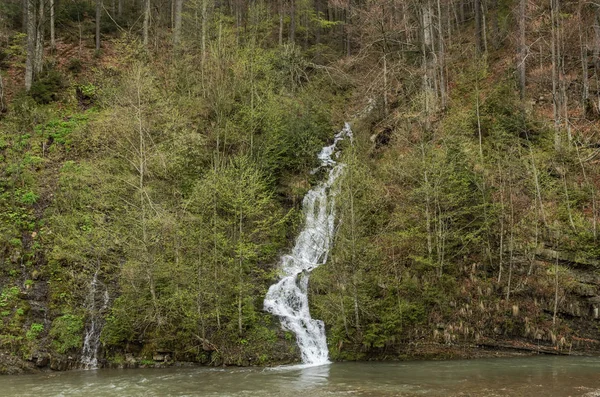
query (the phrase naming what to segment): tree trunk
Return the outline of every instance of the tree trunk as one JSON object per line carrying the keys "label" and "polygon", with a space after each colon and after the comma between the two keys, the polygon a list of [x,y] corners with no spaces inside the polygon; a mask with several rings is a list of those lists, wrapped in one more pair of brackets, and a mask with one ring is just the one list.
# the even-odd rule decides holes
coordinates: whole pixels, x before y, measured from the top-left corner
{"label": "tree trunk", "polygon": [[383,86],[384,84],[383,90],[384,112],[385,115],[387,116],[389,112],[388,97],[388,80],[387,59],[387,53],[385,52],[385,48],[384,46],[383,63]]}
{"label": "tree trunk", "polygon": [[501,281],[503,270],[503,264],[504,242],[504,194],[505,190],[503,174],[502,169],[500,163],[498,163],[499,173],[501,180],[501,187],[499,190],[500,200],[500,204],[499,211],[500,209],[499,218],[500,227],[499,248],[499,272],[497,282],[499,286]]}
{"label": "tree trunk", "polygon": [[169,14],[170,23],[170,27],[172,31],[174,31],[175,25],[175,16],[176,12],[175,10],[176,6],[176,2],[179,0],[170,0]]}
{"label": "tree trunk", "polygon": [[183,0],[175,0],[174,25],[174,45],[177,46],[180,44],[181,36],[182,22],[182,18]]}
{"label": "tree trunk", "polygon": [[509,253],[509,269],[507,286],[506,299],[507,304],[510,299],[512,277],[514,256],[514,208],[512,186],[512,175],[509,175],[509,201],[511,209],[510,222],[510,226]]}
{"label": "tree trunk", "polygon": [[555,251],[556,249],[556,257],[554,269],[555,273],[555,294],[554,299],[553,322],[553,326],[557,325],[556,324],[557,313],[558,309],[559,287],[559,281],[558,283],[559,277],[558,278],[559,268],[559,258],[558,243],[557,241]]}
{"label": "tree trunk", "polygon": [[474,3],[475,25],[476,45],[477,50],[480,55],[485,52],[483,33],[483,28],[482,13],[481,0],[475,0]]}
{"label": "tree trunk", "polygon": [[560,131],[560,118],[559,113],[561,108],[560,104],[559,79],[559,70],[558,61],[559,57],[558,52],[558,44],[557,35],[558,35],[556,23],[558,10],[557,11],[558,0],[551,0],[551,41],[552,85],[553,107],[553,113],[555,128],[555,148],[557,149],[561,146]]}
{"label": "tree trunk", "polygon": [[148,46],[149,34],[149,29],[150,19],[151,7],[150,0],[144,0],[144,8],[143,29],[143,42],[144,46]]}
{"label": "tree trunk", "polygon": [[317,46],[321,43],[321,25],[320,21],[322,9],[321,11],[321,4],[320,0],[316,0],[315,3],[315,9],[317,17],[318,22],[317,23],[315,35],[315,39]]}
{"label": "tree trunk", "polygon": [[526,54],[527,50],[526,45],[526,10],[527,0],[520,0],[519,15],[519,29],[520,33],[519,38],[519,54],[518,65],[520,89],[520,96],[522,100],[525,96],[526,82]]}
{"label": "tree trunk", "polygon": [[118,18],[120,18],[122,17],[123,7],[123,0],[118,0],[117,10],[117,14]]}
{"label": "tree trunk", "polygon": [[351,56],[351,31],[350,27],[351,23],[351,11],[352,13],[351,6],[352,2],[348,0],[348,6],[345,12],[345,34],[346,34],[345,38],[346,56],[349,57]]}
{"label": "tree trunk", "polygon": [[240,0],[234,0],[233,2],[233,6],[234,10],[233,11],[235,18],[235,22],[236,30],[235,28],[236,42],[237,46],[239,46],[240,42],[241,22],[241,7]]}
{"label": "tree trunk", "polygon": [[500,37],[500,33],[498,17],[498,0],[491,0],[491,19],[492,17],[491,24],[492,33],[493,49],[499,49],[501,42]]}
{"label": "tree trunk", "polygon": [[296,18],[295,14],[296,8],[295,0],[291,0],[290,3],[290,25],[289,40],[290,44],[295,42],[296,24]]}
{"label": "tree trunk", "polygon": [[95,35],[95,39],[96,51],[99,51],[101,47],[100,33],[100,29],[102,10],[102,0],[96,0],[96,8]]}
{"label": "tree trunk", "polygon": [[278,36],[279,46],[283,45],[283,34],[284,22],[283,24],[284,16],[284,0],[279,0],[279,29]]}
{"label": "tree trunk", "polygon": [[55,48],[56,47],[55,36],[55,0],[50,0],[50,45],[53,52]]}
{"label": "tree trunk", "polygon": [[442,15],[441,4],[440,0],[437,0],[438,26],[438,66],[440,82],[439,83],[441,106],[442,110],[446,108],[446,90],[445,67],[445,53],[444,38],[442,22]]}
{"label": "tree trunk", "polygon": [[583,21],[582,14],[583,0],[580,0],[578,9],[579,25],[578,23],[579,33],[580,49],[582,69],[582,95],[581,100],[582,106],[584,113],[584,117],[588,117],[590,109],[589,102],[589,89],[588,66],[587,43],[587,32],[584,34],[582,27]]}
{"label": "tree trunk", "polygon": [[[600,5],[596,7],[594,22],[594,46],[593,57],[594,71],[596,78],[596,86],[600,85],[599,84],[600,64]],[[597,110],[600,110],[600,92],[598,92],[595,102],[595,106]]]}
{"label": "tree trunk", "polygon": [[6,111],[6,107],[4,99],[4,88],[2,76],[0,74],[0,114],[4,113]]}
{"label": "tree trunk", "polygon": [[243,334],[243,295],[244,291],[243,278],[243,252],[242,248],[243,222],[243,212],[240,207],[238,237],[240,246],[239,261],[239,283],[238,306],[238,332],[240,336]]}
{"label": "tree trunk", "polygon": [[35,4],[34,0],[27,0],[27,50],[25,74],[25,87],[28,92],[31,88],[34,75],[34,68],[36,48],[36,21]]}
{"label": "tree trunk", "polygon": [[600,4],[596,9],[594,21],[594,45],[593,60],[596,72],[598,73],[600,70]]}
{"label": "tree trunk", "polygon": [[44,31],[45,17],[44,13],[45,9],[44,7],[45,5],[43,0],[39,0],[38,7],[38,13],[36,23],[35,25],[36,31],[35,33],[36,41],[34,68],[34,75],[38,75],[42,72],[43,66],[44,35]]}
{"label": "tree trunk", "polygon": [[207,23],[208,23],[207,12],[207,1],[209,0],[202,0],[202,37],[201,41],[202,49],[202,62],[204,63],[206,56]]}
{"label": "tree trunk", "polygon": [[434,84],[435,76],[433,64],[433,40],[432,27],[433,19],[431,5],[430,1],[428,0],[421,3],[422,31],[422,70],[424,101],[424,105],[426,129],[429,129],[430,119],[431,114],[435,109],[435,97]]}

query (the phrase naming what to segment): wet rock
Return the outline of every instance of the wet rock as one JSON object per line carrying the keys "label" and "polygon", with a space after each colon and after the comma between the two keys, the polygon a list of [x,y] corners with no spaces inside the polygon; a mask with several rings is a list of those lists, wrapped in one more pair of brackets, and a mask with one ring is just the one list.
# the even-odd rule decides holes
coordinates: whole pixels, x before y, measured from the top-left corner
{"label": "wet rock", "polygon": [[11,354],[0,353],[0,374],[15,374],[32,373],[36,372],[35,366],[31,363]]}
{"label": "wet rock", "polygon": [[193,367],[197,365],[197,364],[193,362],[183,361],[181,362],[175,362],[174,366],[177,367]]}
{"label": "wet rock", "polygon": [[173,353],[171,350],[163,349],[157,349],[154,354],[153,356],[153,360],[159,362],[167,362],[172,360]]}
{"label": "wet rock", "polygon": [[50,364],[50,359],[48,355],[42,355],[38,357],[35,363],[36,367],[41,368],[48,366],[49,362]]}
{"label": "wet rock", "polygon": [[52,370],[59,371],[65,371],[69,368],[69,364],[67,360],[61,357],[52,357],[50,360],[50,367]]}

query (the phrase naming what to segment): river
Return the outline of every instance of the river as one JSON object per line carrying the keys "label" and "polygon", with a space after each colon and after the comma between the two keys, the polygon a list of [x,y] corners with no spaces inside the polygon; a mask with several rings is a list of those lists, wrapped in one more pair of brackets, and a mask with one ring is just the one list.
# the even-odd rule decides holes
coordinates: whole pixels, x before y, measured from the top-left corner
{"label": "river", "polygon": [[505,358],[450,361],[418,361],[375,363],[338,363],[309,367],[295,366],[271,368],[181,368],[112,370],[106,369],[63,372],[51,372],[34,375],[6,376],[0,377],[0,396],[252,396],[283,396],[304,397],[337,396],[559,396],[578,396],[595,397],[600,396],[600,358],[562,357],[533,357]]}

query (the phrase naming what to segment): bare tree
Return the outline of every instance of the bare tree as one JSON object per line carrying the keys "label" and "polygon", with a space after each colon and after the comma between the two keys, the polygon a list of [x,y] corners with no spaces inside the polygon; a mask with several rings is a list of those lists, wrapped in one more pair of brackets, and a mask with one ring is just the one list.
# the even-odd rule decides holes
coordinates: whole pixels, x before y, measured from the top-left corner
{"label": "bare tree", "polygon": [[296,25],[296,14],[295,16],[296,9],[296,5],[295,0],[290,0],[290,21],[289,42],[292,43],[296,42],[295,41]]}
{"label": "bare tree", "polygon": [[148,46],[149,32],[150,17],[151,11],[151,7],[150,0],[144,0],[143,6],[144,4],[143,25],[143,42],[144,46]]}
{"label": "bare tree", "polygon": [[584,0],[579,0],[578,9],[578,17],[579,21],[578,28],[580,47],[581,62],[582,68],[582,84],[581,101],[585,117],[588,116],[589,110],[589,88],[588,65],[587,42],[587,32],[584,33],[582,26],[584,23],[582,12]]}
{"label": "bare tree", "polygon": [[1,74],[0,75],[0,114],[4,113],[6,111],[6,107],[4,99],[4,87],[3,80]]}
{"label": "bare tree", "polygon": [[442,22],[442,11],[441,4],[440,0],[437,0],[437,4],[438,40],[438,54],[437,61],[438,59],[439,79],[440,77],[439,85],[441,104],[441,108],[444,109],[446,108],[447,96],[446,89],[445,66],[445,51],[444,36]]}
{"label": "bare tree", "polygon": [[99,51],[101,46],[100,35],[100,28],[101,20],[102,8],[103,4],[102,0],[96,0],[96,8],[95,29],[95,39],[96,51]]}
{"label": "bare tree", "polygon": [[202,51],[202,60],[203,64],[206,58],[206,50],[207,36],[208,28],[207,30],[208,19],[208,15],[207,4],[208,0],[202,0],[202,35],[201,39]]}
{"label": "bare tree", "polygon": [[284,0],[279,0],[278,5],[279,19],[279,23],[278,40],[280,47],[283,43],[283,36],[284,22],[283,24],[284,18]]}
{"label": "bare tree", "polygon": [[30,90],[33,82],[34,74],[35,55],[36,43],[36,13],[35,9],[36,7],[35,0],[27,0],[26,4],[27,16],[27,54],[26,58],[25,81],[25,87],[28,92]]}
{"label": "bare tree", "polygon": [[182,22],[182,18],[183,0],[175,0],[174,25],[174,33],[173,37],[174,41],[174,45],[176,46],[180,44],[181,36]]}
{"label": "bare tree", "polygon": [[477,50],[480,54],[485,52],[484,34],[483,21],[482,8],[482,4],[481,0],[474,0],[475,24],[476,46]]}
{"label": "bare tree", "polygon": [[430,0],[426,0],[421,3],[422,35],[422,74],[423,82],[424,104],[424,108],[426,119],[427,128],[429,128],[430,118],[431,113],[436,110],[436,103],[435,99],[436,94],[434,86],[435,77],[433,56],[434,52],[433,43],[433,15]]}
{"label": "bare tree", "polygon": [[45,4],[44,0],[37,0],[37,7],[38,13],[35,26],[35,50],[34,73],[35,75],[39,75],[42,71],[43,67],[43,55],[44,41],[45,13]]}
{"label": "bare tree", "polygon": [[54,50],[56,46],[55,37],[55,0],[50,0],[50,45],[52,50]]}
{"label": "bare tree", "polygon": [[491,0],[490,4],[491,12],[491,21],[492,39],[494,43],[492,48],[496,49],[500,47],[501,42],[500,37],[500,31],[498,17],[498,0]]}
{"label": "bare tree", "polygon": [[526,10],[527,0],[520,0],[519,9],[519,50],[518,65],[520,89],[520,94],[522,100],[525,96],[526,82],[526,58],[527,54],[526,39]]}

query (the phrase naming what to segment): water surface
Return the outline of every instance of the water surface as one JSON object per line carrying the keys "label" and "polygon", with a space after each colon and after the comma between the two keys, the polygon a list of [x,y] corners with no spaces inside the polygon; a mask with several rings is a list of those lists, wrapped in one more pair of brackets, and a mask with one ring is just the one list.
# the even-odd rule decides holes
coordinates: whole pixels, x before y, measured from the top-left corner
{"label": "water surface", "polygon": [[291,396],[295,397],[346,396],[562,396],[600,397],[600,358],[560,357],[525,357],[452,361],[438,361],[379,363],[337,363],[313,367],[292,366],[268,369],[260,368],[188,368],[113,370],[106,369],[96,370],[46,373],[37,375],[7,376],[0,377],[0,396],[226,396]]}

